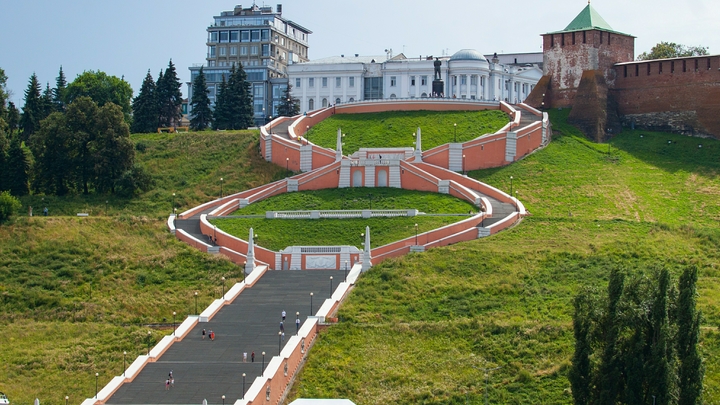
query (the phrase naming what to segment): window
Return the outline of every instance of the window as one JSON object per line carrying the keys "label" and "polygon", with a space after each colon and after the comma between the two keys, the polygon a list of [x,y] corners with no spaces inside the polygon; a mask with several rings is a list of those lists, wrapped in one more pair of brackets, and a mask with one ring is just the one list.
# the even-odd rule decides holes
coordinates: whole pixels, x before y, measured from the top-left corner
{"label": "window", "polygon": [[310,98],[308,101],[308,110],[314,110],[314,99]]}
{"label": "window", "polygon": [[219,56],[223,57],[226,56],[226,48],[224,47],[220,47],[219,50]]}
{"label": "window", "polygon": [[457,76],[452,76],[452,83],[455,87],[457,84]]}
{"label": "window", "polygon": [[341,103],[341,99],[340,98],[336,98],[335,103],[335,104],[339,104]]}
{"label": "window", "polygon": [[364,79],[364,100],[383,99],[383,77],[369,77]]}
{"label": "window", "polygon": [[266,29],[261,31],[261,41],[264,42],[270,41],[270,31]]}
{"label": "window", "polygon": [[349,80],[349,87],[355,87],[355,82],[354,77],[350,77]]}
{"label": "window", "polygon": [[461,78],[461,85],[465,85],[467,84],[466,79],[467,81],[467,76],[465,75],[460,76]]}
{"label": "window", "polygon": [[250,49],[251,55],[258,55],[259,48],[257,47],[259,46],[251,46]]}
{"label": "window", "polygon": [[392,87],[396,87],[396,76],[391,76],[390,79],[390,86]]}
{"label": "window", "polygon": [[355,101],[354,98],[350,98],[349,101],[351,103]]}
{"label": "window", "polygon": [[216,57],[216,46],[209,46],[209,57],[212,58]]}
{"label": "window", "polygon": [[233,56],[237,56],[237,47],[233,46],[234,47],[230,47],[230,55]]}
{"label": "window", "polygon": [[340,86],[341,88],[341,77],[336,77],[335,83],[335,87],[339,88]]}
{"label": "window", "polygon": [[309,78],[309,87],[312,87],[310,88],[314,87],[314,78]]}
{"label": "window", "polygon": [[235,43],[239,42],[239,31],[230,31],[230,42]]}
{"label": "window", "polygon": [[244,30],[245,31],[241,31],[241,42],[249,42],[250,40],[250,31]]}
{"label": "window", "polygon": [[[327,79],[328,81],[327,77],[323,77],[322,80],[322,87],[327,87]],[[322,106],[325,107],[325,105]]]}
{"label": "window", "polygon": [[251,42],[259,42],[260,40],[260,30],[251,30]]}
{"label": "window", "polygon": [[397,97],[396,94],[392,93],[390,96],[391,99],[393,99]]}
{"label": "window", "polygon": [[265,57],[270,56],[270,48],[269,44],[263,44],[262,47],[262,56]]}
{"label": "window", "polygon": [[213,32],[209,33],[209,38],[208,42],[213,43],[219,42],[218,41],[218,32]]}
{"label": "window", "polygon": [[328,106],[328,102],[327,98],[323,98],[322,101],[322,107],[325,108]]}
{"label": "window", "polygon": [[427,98],[427,93],[422,93],[421,96],[421,98]]}
{"label": "window", "polygon": [[229,42],[229,32],[227,31],[221,31],[219,37],[221,43],[225,43]]}
{"label": "window", "polygon": [[414,86],[416,85],[415,82],[415,76],[410,76],[410,86]]}
{"label": "window", "polygon": [[240,55],[243,55],[241,56],[247,55],[247,47],[245,46],[241,46],[240,49]]}
{"label": "window", "polygon": [[296,78],[295,82],[295,86],[296,88],[300,88],[301,86],[301,80],[300,78]]}
{"label": "window", "polygon": [[426,86],[427,84],[427,76],[421,76],[421,84],[422,86]]}

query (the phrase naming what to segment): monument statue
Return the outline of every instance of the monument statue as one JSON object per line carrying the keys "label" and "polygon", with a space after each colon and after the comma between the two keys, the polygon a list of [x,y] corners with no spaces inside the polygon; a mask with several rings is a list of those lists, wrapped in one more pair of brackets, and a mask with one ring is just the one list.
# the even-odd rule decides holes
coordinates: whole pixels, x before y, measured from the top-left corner
{"label": "monument statue", "polygon": [[440,58],[436,58],[436,59],[434,62],[434,75],[435,80],[441,80],[441,68],[442,62],[438,59]]}

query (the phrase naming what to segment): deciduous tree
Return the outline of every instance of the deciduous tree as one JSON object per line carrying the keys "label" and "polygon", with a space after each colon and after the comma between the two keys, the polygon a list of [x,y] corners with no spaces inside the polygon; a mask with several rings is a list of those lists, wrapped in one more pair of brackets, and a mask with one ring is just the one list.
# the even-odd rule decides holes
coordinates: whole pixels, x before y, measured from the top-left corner
{"label": "deciduous tree", "polygon": [[134,152],[133,145],[129,137],[129,129],[123,118],[122,110],[116,105],[109,103],[102,107],[97,112],[94,140],[90,144],[94,166],[94,181],[95,189],[99,192],[108,192],[115,193],[116,183],[124,172],[132,168],[134,161]]}
{"label": "deciduous tree", "polygon": [[70,133],[67,127],[64,113],[55,112],[43,121],[40,128],[30,139],[30,146],[35,159],[33,188],[37,191],[61,196],[67,194],[73,186],[72,160],[71,153]]}
{"label": "deciduous tree", "polygon": [[679,394],[678,405],[692,405],[698,403],[702,390],[702,384],[704,373],[702,358],[697,348],[699,340],[700,330],[701,313],[696,310],[696,299],[697,267],[691,265],[683,271],[679,281],[679,293],[677,305],[677,347],[679,367],[678,378]]}
{"label": "deciduous tree", "polygon": [[89,98],[101,107],[110,102],[120,106],[124,114],[125,122],[130,122],[132,109],[131,106],[133,91],[130,85],[124,79],[107,75],[105,72],[99,71],[86,71],[79,75],[67,86],[66,101],[69,104],[79,98],[84,96]]}
{"label": "deciduous tree", "polygon": [[638,56],[637,60],[648,60],[693,56],[700,56],[708,54],[708,48],[700,46],[687,46],[670,42],[660,42],[651,48],[650,52],[644,52]]}

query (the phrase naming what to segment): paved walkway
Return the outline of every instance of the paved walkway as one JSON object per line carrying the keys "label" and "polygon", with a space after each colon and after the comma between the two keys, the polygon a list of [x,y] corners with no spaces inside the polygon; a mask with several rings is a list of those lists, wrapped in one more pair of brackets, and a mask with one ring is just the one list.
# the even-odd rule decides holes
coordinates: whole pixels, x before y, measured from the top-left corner
{"label": "paved walkway", "polygon": [[[156,362],[147,364],[132,383],[125,384],[105,403],[110,404],[201,404],[205,398],[209,404],[222,404],[222,395],[226,396],[225,403],[230,404],[242,397],[243,391],[242,373],[246,373],[246,390],[262,372],[262,351],[266,352],[265,367],[271,358],[279,353],[278,347],[281,342],[278,336],[282,310],[287,312],[285,327],[285,342],[296,332],[295,315],[299,311],[301,323],[310,313],[310,292],[313,292],[313,313],[319,309],[324,300],[331,296],[330,276],[334,277],[334,287],[343,280],[344,272],[335,270],[319,271],[267,271],[254,286],[243,291],[233,303],[225,306],[207,323],[200,323],[181,341],[175,342]],[[172,369],[176,385],[169,390],[165,390],[165,380]],[[216,333],[215,341],[201,339],[202,328]],[[247,352],[247,363],[243,363],[243,352]],[[254,364],[250,357],[253,350],[256,355]]]}

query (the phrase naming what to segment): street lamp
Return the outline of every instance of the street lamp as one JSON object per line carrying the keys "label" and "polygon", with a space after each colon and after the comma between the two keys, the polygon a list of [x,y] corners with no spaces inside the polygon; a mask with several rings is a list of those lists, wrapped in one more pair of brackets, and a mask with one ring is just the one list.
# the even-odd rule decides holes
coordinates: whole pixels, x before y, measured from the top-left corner
{"label": "street lamp", "polygon": [[486,208],[484,205],[480,207],[480,211],[482,216],[481,221],[481,228],[484,228],[484,223]]}
{"label": "street lamp", "polygon": [[221,299],[225,300],[224,299],[225,293],[225,276],[221,277],[222,285],[222,295]]}
{"label": "street lamp", "polygon": [[313,311],[313,292],[310,292],[310,314],[312,317]]}
{"label": "street lamp", "polygon": [[244,401],[245,387],[245,383],[246,373],[244,373],[242,374],[243,380],[243,385],[242,398]]}
{"label": "street lamp", "polygon": [[68,405],[69,396],[66,395],[65,398],[65,404]]}
{"label": "street lamp", "polygon": [[348,261],[346,259],[345,264],[345,282],[347,282],[348,265]]}
{"label": "street lamp", "polygon": [[176,313],[177,312],[173,311],[173,336],[176,336]]}
{"label": "street lamp", "polygon": [[123,366],[124,370],[123,373],[123,377],[125,377],[126,373],[126,357],[127,353],[125,350],[123,353]]}
{"label": "street lamp", "polygon": [[286,173],[289,173],[289,157],[286,157]]}
{"label": "street lamp", "polygon": [[220,181],[221,191],[220,196],[221,200],[223,197],[223,182],[224,180],[222,176],[220,179]]}
{"label": "street lamp", "polygon": [[175,197],[176,195],[173,191],[172,195],[173,199],[172,204],[173,211],[174,213],[175,205]]}
{"label": "street lamp", "polygon": [[330,276],[330,297],[332,297],[333,291],[333,276]]}
{"label": "street lamp", "polygon": [[300,334],[299,333],[299,328],[300,324],[299,317],[299,312],[296,312],[296,335]]}
{"label": "street lamp", "polygon": [[309,144],[309,125],[306,125],[306,134],[305,132],[306,145]]}
{"label": "street lamp", "polygon": [[457,140],[457,125],[458,124],[454,123],[454,141],[456,144]]}
{"label": "street lamp", "polygon": [[263,377],[264,375],[264,370],[265,354],[266,354],[263,350],[262,355],[262,360],[261,373]]}
{"label": "street lamp", "polygon": [[510,194],[512,197],[513,185],[513,176],[510,176]]}
{"label": "street lamp", "polygon": [[242,270],[243,276],[243,282],[245,282],[246,272],[245,268],[246,270],[247,261],[244,261],[243,264],[243,272]]}
{"label": "street lamp", "polygon": [[225,395],[222,395],[221,399],[222,397],[222,404],[224,405],[225,401],[225,397],[226,399]]}
{"label": "street lamp", "polygon": [[465,170],[465,162],[466,156],[464,153],[462,156],[462,170],[464,175],[468,175],[467,174]]}
{"label": "street lamp", "polygon": [[270,115],[269,118],[270,123],[269,124],[269,131],[271,135],[272,133],[272,115]]}
{"label": "street lamp", "polygon": [[95,397],[97,400],[98,394],[98,381],[99,373],[96,372],[95,374],[96,378],[96,390]]}
{"label": "street lamp", "polygon": [[196,290],[194,294],[195,302],[195,312],[196,316],[198,314],[197,305],[198,292]]}
{"label": "street lamp", "polygon": [[281,351],[281,347],[282,331],[279,331],[278,334],[278,356],[280,355]]}

